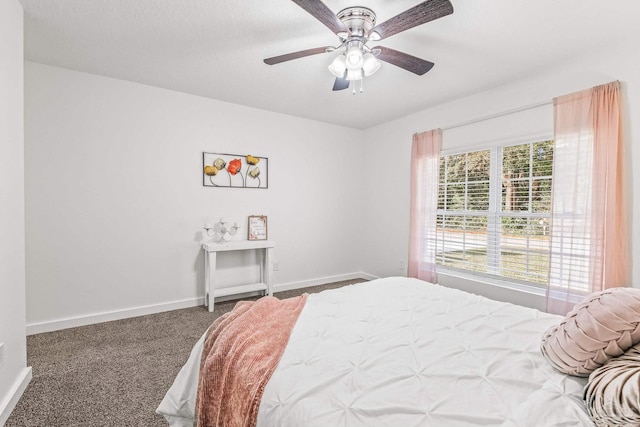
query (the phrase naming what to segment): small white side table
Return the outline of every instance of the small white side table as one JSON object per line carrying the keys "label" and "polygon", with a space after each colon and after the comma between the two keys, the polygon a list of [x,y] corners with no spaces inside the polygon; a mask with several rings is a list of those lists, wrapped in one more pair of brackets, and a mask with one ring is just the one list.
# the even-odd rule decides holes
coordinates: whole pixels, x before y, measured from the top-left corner
{"label": "small white side table", "polygon": [[[209,312],[214,311],[214,306],[215,298],[225,296],[249,292],[262,291],[271,296],[272,294],[270,269],[271,251],[275,246],[275,242],[267,240],[259,240],[253,241],[246,240],[242,241],[232,241],[224,243],[206,243],[202,245],[205,252],[205,278],[206,294],[205,303],[208,307]],[[222,288],[216,288],[215,283],[216,260],[218,252],[252,250],[260,250],[260,282],[252,284]]]}

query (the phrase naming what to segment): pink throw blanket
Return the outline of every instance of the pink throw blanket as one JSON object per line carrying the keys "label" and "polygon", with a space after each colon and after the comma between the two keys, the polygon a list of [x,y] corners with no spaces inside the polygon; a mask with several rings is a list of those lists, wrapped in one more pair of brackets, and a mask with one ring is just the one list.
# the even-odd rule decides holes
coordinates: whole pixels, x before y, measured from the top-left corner
{"label": "pink throw blanket", "polygon": [[307,294],[298,297],[282,300],[272,297],[265,297],[255,301],[242,301],[236,304],[233,310],[216,319],[207,332],[202,355],[196,405],[197,427],[255,427],[261,398],[265,386],[276,367],[283,353],[294,325],[305,304]]}

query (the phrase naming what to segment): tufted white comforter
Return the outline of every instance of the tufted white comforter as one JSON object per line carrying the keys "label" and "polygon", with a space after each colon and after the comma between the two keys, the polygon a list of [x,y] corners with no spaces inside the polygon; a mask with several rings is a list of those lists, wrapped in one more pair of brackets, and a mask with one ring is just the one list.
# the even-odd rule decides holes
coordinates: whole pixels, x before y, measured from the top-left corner
{"label": "tufted white comforter", "polygon": [[[408,278],[387,278],[310,295],[293,331],[288,345],[276,370],[265,388],[258,415],[258,427],[316,427],[437,426],[593,426],[585,410],[581,395],[587,379],[568,376],[555,372],[544,359],[539,349],[542,332],[560,321],[560,317]],[[199,342],[158,409],[174,427],[192,426],[201,342]]]}

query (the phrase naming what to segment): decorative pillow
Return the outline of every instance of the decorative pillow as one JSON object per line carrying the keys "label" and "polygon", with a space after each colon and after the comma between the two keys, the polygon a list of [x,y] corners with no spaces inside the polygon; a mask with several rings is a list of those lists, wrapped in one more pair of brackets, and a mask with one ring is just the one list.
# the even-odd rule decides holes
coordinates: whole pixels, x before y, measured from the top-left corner
{"label": "decorative pillow", "polygon": [[585,399],[590,415],[598,427],[621,426],[640,426],[640,345],[636,345],[621,356],[610,360],[603,366],[595,370],[589,377],[589,381],[585,389]]}
{"label": "decorative pillow", "polygon": [[628,288],[612,288],[607,290],[594,293],[588,296],[571,311],[560,324],[547,330],[542,338],[541,351],[554,368],[566,374],[585,377],[613,357],[620,356],[628,349],[640,341],[640,289]]}

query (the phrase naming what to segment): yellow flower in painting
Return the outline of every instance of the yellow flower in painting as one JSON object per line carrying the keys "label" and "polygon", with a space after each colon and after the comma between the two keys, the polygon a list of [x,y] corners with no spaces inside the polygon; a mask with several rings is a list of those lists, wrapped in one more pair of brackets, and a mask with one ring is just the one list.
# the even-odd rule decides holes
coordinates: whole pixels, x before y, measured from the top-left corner
{"label": "yellow flower in painting", "polygon": [[219,169],[217,167],[213,166],[205,166],[204,171],[205,174],[209,176],[214,176],[218,173]]}
{"label": "yellow flower in painting", "polygon": [[260,158],[252,156],[253,155],[248,155],[247,154],[246,159],[247,164],[252,165],[257,165],[260,160]]}

